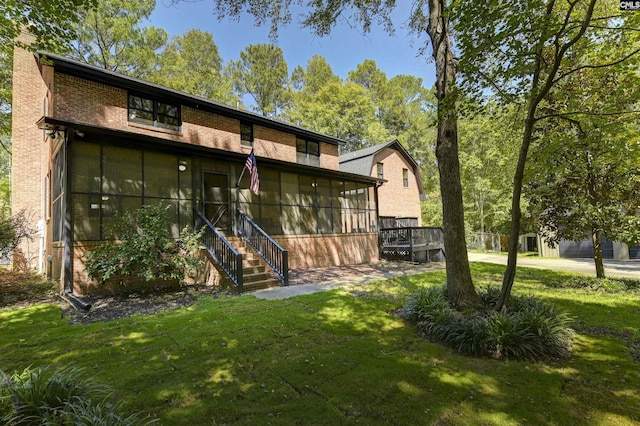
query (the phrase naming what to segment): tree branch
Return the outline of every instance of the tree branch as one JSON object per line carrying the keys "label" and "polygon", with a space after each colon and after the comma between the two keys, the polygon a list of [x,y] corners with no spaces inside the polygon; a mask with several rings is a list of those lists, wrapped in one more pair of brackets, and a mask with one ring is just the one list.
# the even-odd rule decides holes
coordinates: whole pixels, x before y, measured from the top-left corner
{"label": "tree branch", "polygon": [[536,121],[540,121],[545,119],[554,117],[563,118],[569,116],[581,115],[599,117],[614,116],[618,115],[635,114],[640,114],[640,110],[629,110],[625,111],[619,111],[604,113],[597,113],[582,111],[575,111],[563,113],[556,113],[548,114],[538,117],[536,117]]}
{"label": "tree branch", "polygon": [[554,84],[566,77],[574,73],[584,69],[593,69],[604,68],[616,65],[621,63],[625,61],[636,54],[640,53],[640,48],[637,49],[622,57],[612,62],[608,63],[593,65],[586,65],[580,66],[570,70],[556,78],[551,84]]}

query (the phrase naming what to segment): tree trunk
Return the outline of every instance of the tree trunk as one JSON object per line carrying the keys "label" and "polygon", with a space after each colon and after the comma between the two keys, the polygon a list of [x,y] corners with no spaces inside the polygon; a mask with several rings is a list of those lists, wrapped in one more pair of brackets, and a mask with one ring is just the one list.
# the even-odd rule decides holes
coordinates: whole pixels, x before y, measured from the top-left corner
{"label": "tree trunk", "polygon": [[592,241],[594,252],[594,260],[597,278],[605,278],[605,274],[603,262],[602,247],[600,240],[600,233],[596,228],[592,232]]}
{"label": "tree trunk", "polygon": [[448,17],[445,16],[446,0],[429,0],[429,18],[428,33],[431,39],[436,69],[436,96],[438,100],[438,130],[436,152],[439,172],[443,211],[444,244],[446,257],[447,289],[449,300],[455,307],[480,307],[482,302],[474,287],[471,277],[466,244],[457,136],[457,115],[455,103],[455,67],[454,56],[451,48]]}

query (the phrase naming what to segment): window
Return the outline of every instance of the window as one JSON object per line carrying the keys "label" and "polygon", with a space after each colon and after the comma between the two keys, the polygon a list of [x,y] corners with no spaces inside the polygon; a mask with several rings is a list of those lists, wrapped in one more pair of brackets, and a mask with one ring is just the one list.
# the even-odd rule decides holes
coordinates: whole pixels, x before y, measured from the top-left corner
{"label": "window", "polygon": [[402,171],[403,179],[403,187],[408,188],[409,186],[409,178],[408,169],[404,169],[403,167]]}
{"label": "window", "polygon": [[253,125],[248,123],[242,122],[240,124],[240,128],[241,144],[245,146],[252,146],[254,138],[253,133]]}
{"label": "window", "polygon": [[150,99],[135,95],[130,94],[128,104],[128,121],[176,131],[180,130],[181,123],[180,108],[179,106],[161,102],[156,100]]}
{"label": "window", "polygon": [[378,162],[377,165],[377,177],[380,179],[384,179],[384,170],[383,163]]}
{"label": "window", "polygon": [[320,154],[319,149],[319,142],[309,141],[304,139],[296,138],[297,161],[298,163],[316,166],[320,166],[319,158]]}

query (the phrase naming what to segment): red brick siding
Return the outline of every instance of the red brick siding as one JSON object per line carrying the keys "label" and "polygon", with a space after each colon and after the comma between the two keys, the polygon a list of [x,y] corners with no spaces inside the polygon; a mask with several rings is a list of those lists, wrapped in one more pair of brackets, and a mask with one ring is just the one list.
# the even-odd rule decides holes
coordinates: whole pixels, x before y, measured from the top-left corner
{"label": "red brick siding", "polygon": [[[11,187],[12,209],[14,213],[26,208],[30,212],[31,224],[34,228],[39,219],[44,219],[43,204],[43,187],[44,177],[48,171],[48,154],[49,144],[45,141],[44,132],[37,129],[36,123],[44,114],[45,97],[47,96],[47,85],[41,76],[37,61],[33,54],[22,49],[14,48],[12,116],[12,172]],[[30,243],[25,241],[20,248],[31,263],[32,267],[36,267],[38,258],[38,239]]]}
{"label": "red brick siding", "polygon": [[[398,151],[388,148],[375,155],[371,172],[371,176],[377,177],[377,162],[383,163],[384,179],[388,180],[378,189],[379,209],[380,216],[401,217],[417,217],[420,224],[421,218],[421,211],[418,184],[411,165]],[[407,169],[409,174],[409,187],[404,187],[403,182],[403,169]]]}

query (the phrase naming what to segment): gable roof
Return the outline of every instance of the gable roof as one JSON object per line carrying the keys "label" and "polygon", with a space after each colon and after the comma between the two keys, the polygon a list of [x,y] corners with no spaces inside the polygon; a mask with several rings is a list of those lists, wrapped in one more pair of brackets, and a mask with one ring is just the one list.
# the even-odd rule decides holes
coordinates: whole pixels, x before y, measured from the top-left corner
{"label": "gable roof", "polygon": [[412,167],[414,175],[417,183],[421,201],[426,200],[423,186],[420,174],[420,168],[418,164],[406,149],[402,145],[397,139],[389,142],[383,143],[344,154],[339,156],[339,162],[340,170],[344,172],[371,176],[374,158],[376,154],[388,148],[398,151],[408,162]]}
{"label": "gable roof", "polygon": [[189,94],[140,79],[102,68],[59,55],[39,50],[36,54],[41,63],[53,66],[58,72],[131,91],[156,97],[170,102],[221,115],[293,134],[300,137],[339,146],[346,144],[344,140],[303,128],[284,121],[274,119],[252,112],[237,108],[202,97]]}

